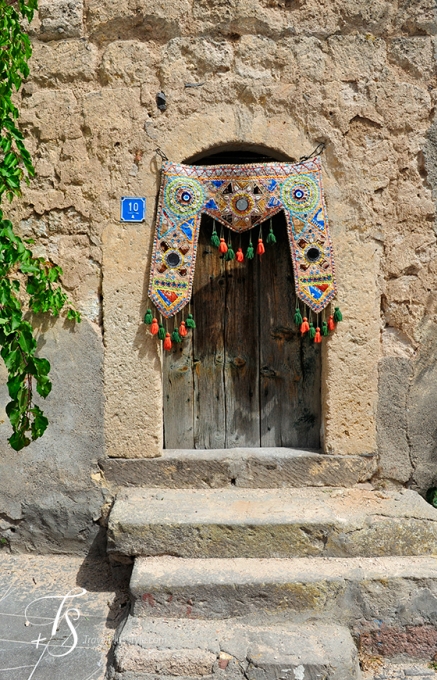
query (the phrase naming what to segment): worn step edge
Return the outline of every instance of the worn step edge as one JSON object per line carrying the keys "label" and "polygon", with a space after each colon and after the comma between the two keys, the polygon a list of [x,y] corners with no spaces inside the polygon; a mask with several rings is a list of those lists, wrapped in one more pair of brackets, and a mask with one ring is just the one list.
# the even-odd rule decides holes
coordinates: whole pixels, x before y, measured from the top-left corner
{"label": "worn step edge", "polygon": [[175,617],[197,619],[220,619],[264,613],[273,615],[285,612],[299,620],[313,615],[353,627],[366,621],[378,620],[386,625],[409,625],[418,622],[434,624],[437,618],[437,557],[328,558],[260,559],[186,559],[167,557],[136,558],[130,584],[134,616]]}
{"label": "worn step edge", "polygon": [[306,678],[313,680],[319,677],[331,680],[354,680],[360,676],[356,649],[349,631],[343,627],[317,622],[297,626],[285,623],[279,626],[255,625],[233,621],[221,622],[209,622],[166,620],[153,621],[129,617],[118,639],[114,654],[115,678],[122,680],[128,678],[143,679],[157,677],[216,677],[246,680],[256,680],[262,677],[266,680]]}
{"label": "worn step edge", "polygon": [[313,486],[330,486],[347,487],[370,480],[377,470],[377,455],[343,456],[327,455],[309,451],[285,448],[235,448],[237,449],[201,450],[164,450],[161,458],[127,459],[105,458],[98,462],[107,481],[121,486],[180,488],[217,488],[229,486],[252,488],[271,488]]}
{"label": "worn step edge", "polygon": [[119,495],[110,514],[108,526],[108,552],[132,556],[170,555],[191,558],[215,557],[278,558],[313,556],[340,557],[365,557],[399,555],[423,555],[437,553],[437,510],[428,504],[416,493],[410,490],[383,494],[361,489],[305,489],[210,489],[206,490],[128,489]]}

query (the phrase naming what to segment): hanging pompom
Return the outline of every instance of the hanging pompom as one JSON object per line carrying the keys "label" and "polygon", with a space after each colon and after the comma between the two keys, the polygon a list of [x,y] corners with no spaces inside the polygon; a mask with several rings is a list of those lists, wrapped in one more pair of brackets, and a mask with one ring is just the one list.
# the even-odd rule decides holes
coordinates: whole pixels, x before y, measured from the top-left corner
{"label": "hanging pompom", "polygon": [[322,336],[328,336],[328,325],[326,321],[323,321],[322,324],[322,328],[321,332]]}
{"label": "hanging pompom", "polygon": [[307,317],[303,317],[302,323],[300,327],[300,331],[302,335],[303,335],[310,330],[308,329],[310,328],[308,322]]}
{"label": "hanging pompom", "polygon": [[171,340],[175,343],[179,343],[182,342],[182,339],[177,328],[175,328],[171,336]]}
{"label": "hanging pompom", "polygon": [[296,325],[300,327],[300,324],[301,326],[303,320],[302,317],[299,307],[296,307],[296,309],[294,317],[294,321]]}
{"label": "hanging pompom", "polygon": [[257,254],[261,256],[261,255],[265,253],[265,249],[262,238],[259,238],[258,241],[257,250]]}
{"label": "hanging pompom", "polygon": [[215,227],[214,225],[213,231],[211,237],[211,243],[213,247],[218,248],[220,244],[220,240]]}
{"label": "hanging pompom", "polygon": [[246,259],[250,260],[254,258],[254,248],[252,242],[253,241],[250,241],[246,253]]}
{"label": "hanging pompom", "polygon": [[225,255],[224,259],[228,261],[235,259],[235,253],[232,247],[232,245],[230,242],[228,245],[228,249]]}
{"label": "hanging pompom", "polygon": [[228,249],[228,247],[223,236],[222,238],[221,236],[220,241],[218,248],[219,252],[223,254],[227,253]]}
{"label": "hanging pompom", "polygon": [[186,321],[186,324],[187,328],[195,329],[196,327],[196,325],[193,317],[192,314],[188,314]]}
{"label": "hanging pompom", "polygon": [[158,322],[156,318],[153,318],[152,321],[150,330],[152,334],[152,335],[156,335],[158,333],[159,329],[159,327]]}
{"label": "hanging pompom", "polygon": [[165,336],[163,347],[164,347],[164,350],[169,351],[172,349],[172,343],[170,333],[167,332]]}
{"label": "hanging pompom", "polygon": [[343,317],[341,311],[339,307],[335,307],[334,314],[334,320],[336,323],[342,321],[343,319]]}
{"label": "hanging pompom", "polygon": [[237,261],[241,263],[242,262],[244,261],[244,255],[241,247],[239,247],[237,251],[235,256]]}
{"label": "hanging pompom", "polygon": [[277,241],[274,233],[272,225],[270,223],[270,230],[266,240],[267,244],[271,245],[276,244]]}
{"label": "hanging pompom", "polygon": [[165,339],[166,333],[164,326],[161,324],[160,324],[158,333],[158,337],[161,341]]}
{"label": "hanging pompom", "polygon": [[314,339],[316,334],[316,331],[312,322],[310,322],[309,325],[309,335],[310,339]]}
{"label": "hanging pompom", "polygon": [[334,331],[335,329],[335,325],[334,316],[330,314],[327,325],[329,331]]}
{"label": "hanging pompom", "polygon": [[153,315],[151,309],[148,309],[144,317],[144,323],[148,325],[152,324],[153,320]]}
{"label": "hanging pompom", "polygon": [[314,341],[316,343],[321,343],[322,341],[322,339],[320,331],[320,327],[317,327],[315,332]]}
{"label": "hanging pompom", "polygon": [[181,323],[179,327],[179,335],[183,338],[187,336],[188,332],[187,330],[185,321],[181,321]]}

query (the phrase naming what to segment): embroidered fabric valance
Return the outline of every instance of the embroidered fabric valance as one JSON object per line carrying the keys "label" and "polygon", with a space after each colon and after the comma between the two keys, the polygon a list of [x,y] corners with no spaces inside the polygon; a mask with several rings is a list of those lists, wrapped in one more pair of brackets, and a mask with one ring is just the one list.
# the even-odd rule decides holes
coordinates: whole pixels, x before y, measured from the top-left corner
{"label": "embroidered fabric valance", "polygon": [[[159,314],[166,318],[173,317],[187,305],[191,299],[201,215],[206,214],[233,232],[241,233],[256,227],[282,210],[285,214],[297,297],[318,315],[336,296],[334,260],[323,191],[320,156],[294,164],[282,162],[240,165],[194,166],[164,162],[156,221],[149,289],[149,296]],[[224,255],[228,249],[224,238],[219,239],[214,229],[212,241]],[[264,244],[258,243],[258,254],[264,252]],[[237,260],[243,261],[243,252],[237,252]]]}

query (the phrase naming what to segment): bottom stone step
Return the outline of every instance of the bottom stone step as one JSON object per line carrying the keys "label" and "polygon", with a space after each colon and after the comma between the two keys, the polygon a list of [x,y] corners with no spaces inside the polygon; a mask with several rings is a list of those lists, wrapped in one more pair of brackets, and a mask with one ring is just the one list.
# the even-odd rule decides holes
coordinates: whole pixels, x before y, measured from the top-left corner
{"label": "bottom stone step", "polygon": [[316,622],[299,625],[284,623],[280,625],[252,625],[235,620],[221,621],[201,621],[170,619],[153,620],[129,617],[119,637],[114,654],[113,680],[163,680],[167,678],[199,678],[215,680],[357,680],[360,676],[357,652],[349,631],[343,627]]}

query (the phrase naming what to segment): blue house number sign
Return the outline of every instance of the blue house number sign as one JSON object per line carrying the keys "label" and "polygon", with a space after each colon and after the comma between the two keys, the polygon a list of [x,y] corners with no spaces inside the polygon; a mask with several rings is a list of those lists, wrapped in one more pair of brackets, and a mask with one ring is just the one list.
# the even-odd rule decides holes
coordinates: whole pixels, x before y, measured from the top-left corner
{"label": "blue house number sign", "polygon": [[146,199],[141,197],[121,197],[121,222],[141,222],[145,220],[146,206]]}

